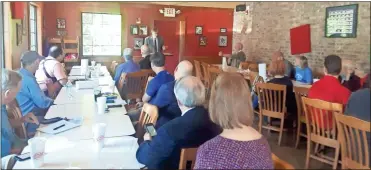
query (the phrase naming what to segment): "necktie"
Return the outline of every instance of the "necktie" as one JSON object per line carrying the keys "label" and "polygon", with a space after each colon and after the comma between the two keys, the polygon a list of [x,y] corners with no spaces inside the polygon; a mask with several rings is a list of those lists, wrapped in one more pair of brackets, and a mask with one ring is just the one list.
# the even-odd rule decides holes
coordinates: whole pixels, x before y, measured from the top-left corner
{"label": "necktie", "polygon": [[155,52],[158,52],[157,43],[157,38],[154,39],[154,44]]}

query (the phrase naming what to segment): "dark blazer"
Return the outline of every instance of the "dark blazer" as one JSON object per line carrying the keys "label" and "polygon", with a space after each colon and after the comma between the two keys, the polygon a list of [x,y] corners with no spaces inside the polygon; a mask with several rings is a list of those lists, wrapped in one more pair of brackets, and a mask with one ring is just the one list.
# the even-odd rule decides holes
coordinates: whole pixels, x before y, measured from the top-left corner
{"label": "dark blazer", "polygon": [[[154,41],[152,36],[149,36],[145,38],[144,44],[148,46],[150,51],[150,53],[154,53],[155,51],[154,47],[155,49]],[[158,36],[157,37],[157,41],[159,53],[160,52],[164,51],[162,49],[162,48],[164,44],[164,41],[162,37]]]}
{"label": "dark blazer", "polygon": [[138,161],[143,164],[149,169],[178,169],[179,162],[180,156],[180,152],[182,148],[187,148],[198,147],[207,141],[213,138],[221,133],[221,129],[210,120],[209,115],[206,109],[202,107],[195,107],[187,112],[182,116],[176,118],[172,120],[165,124],[157,130],[157,135],[150,141],[144,141],[139,147],[137,151],[136,156]]}
{"label": "dark blazer", "polygon": [[140,70],[141,69],[151,69],[150,55],[147,55],[146,57],[139,61]]}
{"label": "dark blazer", "polygon": [[181,111],[178,105],[177,100],[174,93],[174,89],[175,83],[177,81],[173,81],[162,85],[158,91],[157,94],[149,103],[158,107],[159,111],[159,115],[158,119],[156,123],[156,129],[160,127],[167,122],[177,117],[181,116]]}

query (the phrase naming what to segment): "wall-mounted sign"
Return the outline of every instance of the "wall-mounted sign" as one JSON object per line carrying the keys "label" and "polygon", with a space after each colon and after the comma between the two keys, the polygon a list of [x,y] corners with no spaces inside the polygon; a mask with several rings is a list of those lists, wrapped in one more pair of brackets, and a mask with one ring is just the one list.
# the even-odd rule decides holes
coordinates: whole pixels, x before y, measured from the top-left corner
{"label": "wall-mounted sign", "polygon": [[176,13],[176,12],[175,8],[164,8],[164,17],[175,17]]}
{"label": "wall-mounted sign", "polygon": [[340,6],[326,8],[326,12],[325,31],[325,37],[330,38],[355,38],[357,34],[357,28],[358,8],[358,4],[354,4],[350,5]]}

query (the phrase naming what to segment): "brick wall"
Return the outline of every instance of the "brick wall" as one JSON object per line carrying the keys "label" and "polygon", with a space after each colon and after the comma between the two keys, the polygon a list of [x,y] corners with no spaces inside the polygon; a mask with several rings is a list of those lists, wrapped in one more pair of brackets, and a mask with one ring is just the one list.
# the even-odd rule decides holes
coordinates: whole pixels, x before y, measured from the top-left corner
{"label": "brick wall", "polygon": [[[356,64],[367,63],[367,67],[360,68],[368,72],[370,68],[370,2],[248,2],[250,9],[249,14],[239,13],[234,13],[234,24],[233,43],[242,42],[245,47],[244,51],[248,55],[249,59],[260,61],[269,62],[273,52],[280,49],[290,61],[294,62],[294,56],[291,55],[290,46],[290,36],[289,29],[305,24],[310,24],[311,30],[311,40],[312,52],[304,55],[309,58],[309,64],[316,73],[322,71],[324,57],[330,54],[336,54],[345,59],[352,59]],[[324,38],[325,16],[326,7],[345,5],[359,3],[358,15],[357,38]],[[244,24],[246,28],[243,34],[240,32]]]}

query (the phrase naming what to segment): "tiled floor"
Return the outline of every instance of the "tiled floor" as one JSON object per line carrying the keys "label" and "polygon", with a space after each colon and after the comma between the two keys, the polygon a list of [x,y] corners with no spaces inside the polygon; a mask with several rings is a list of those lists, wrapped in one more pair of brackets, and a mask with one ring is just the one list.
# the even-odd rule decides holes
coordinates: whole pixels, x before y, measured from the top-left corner
{"label": "tiled floor", "polygon": [[[284,132],[282,137],[281,146],[278,146],[278,133],[274,132],[271,131],[270,135],[267,130],[262,130],[264,136],[267,138],[271,148],[272,152],[276,154],[281,159],[286,161],[295,167],[295,169],[304,169],[305,165],[306,151],[306,138],[301,138],[301,142],[298,148],[299,149],[295,149],[295,135],[291,132]],[[333,168],[329,165],[318,161],[313,159],[311,159],[309,168],[312,169],[330,169]],[[254,123],[254,127],[258,130],[256,120]],[[341,166],[342,165],[338,165],[338,170]]]}

